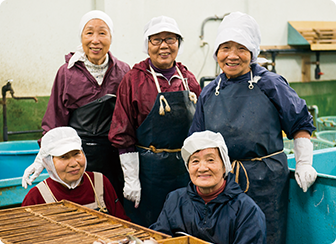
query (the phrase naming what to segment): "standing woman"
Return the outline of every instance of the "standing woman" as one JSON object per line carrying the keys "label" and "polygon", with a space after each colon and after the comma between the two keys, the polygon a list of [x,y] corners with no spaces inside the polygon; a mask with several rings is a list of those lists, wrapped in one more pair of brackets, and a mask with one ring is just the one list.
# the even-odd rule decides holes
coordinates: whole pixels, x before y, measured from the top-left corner
{"label": "standing woman", "polygon": [[304,192],[315,182],[317,174],[312,165],[313,146],[310,140],[310,135],[315,129],[312,118],[308,111],[305,101],[299,97],[282,76],[271,72],[256,63],[259,52],[260,38],[259,26],[251,16],[238,12],[234,12],[224,18],[218,29],[213,56],[223,71],[218,77],[204,88],[198,101],[194,119],[189,132],[191,134],[196,131],[210,130],[221,133],[226,140],[230,159],[232,163],[233,171],[239,179],[239,183],[244,191],[256,202],[266,215],[267,227],[267,243],[286,243],[286,223],[288,195],[289,173],[287,158],[283,150],[282,129],[290,140],[294,138],[294,150],[296,161],[295,179]]}
{"label": "standing woman", "polygon": [[[66,62],[58,71],[53,86],[47,109],[42,122],[43,134],[56,127],[65,126],[70,126],[74,128],[82,140],[83,150],[85,151],[87,159],[87,170],[101,172],[110,180],[117,193],[119,199],[123,199],[122,191],[123,189],[123,177],[119,159],[118,150],[112,146],[108,139],[108,133],[110,126],[116,98],[117,89],[122,78],[130,69],[129,65],[115,58],[109,50],[112,41],[113,25],[111,18],[105,13],[101,11],[95,10],[87,13],[82,17],[79,27],[79,34],[81,42],[75,53],[68,54],[65,58]],[[41,157],[37,157],[34,163],[27,168],[22,179],[22,184],[25,188],[43,171],[42,161]],[[32,173],[34,174],[29,178]]]}
{"label": "standing woman", "polygon": [[171,191],[187,185],[189,181],[189,175],[185,168],[180,152],[183,142],[187,135],[195,110],[196,97],[200,94],[201,89],[193,74],[183,65],[175,61],[177,55],[182,52],[183,42],[181,33],[174,19],[163,16],[151,19],[144,28],[144,52],[148,54],[149,58],[135,65],[125,76],[120,84],[117,95],[117,100],[109,134],[109,138],[113,146],[119,149],[120,158],[125,180],[124,193],[125,201],[124,206],[127,214],[133,222],[147,227],[155,222],[161,210],[167,194]]}

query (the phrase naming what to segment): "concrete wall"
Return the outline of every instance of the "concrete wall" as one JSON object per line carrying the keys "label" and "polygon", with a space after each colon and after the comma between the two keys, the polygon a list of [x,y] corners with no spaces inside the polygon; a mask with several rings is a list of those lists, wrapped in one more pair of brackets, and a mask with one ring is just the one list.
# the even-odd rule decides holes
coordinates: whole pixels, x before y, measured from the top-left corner
{"label": "concrete wall", "polygon": [[[143,27],[153,16],[166,15],[175,19],[178,23],[185,40],[185,46],[184,53],[176,59],[183,62],[199,79],[204,76],[214,76],[216,72],[216,64],[212,57],[213,45],[219,21],[210,21],[205,24],[204,31],[204,40],[207,44],[201,47],[200,42],[200,35],[202,22],[209,17],[220,16],[233,11],[240,11],[248,13],[256,19],[260,26],[262,37],[262,45],[287,45],[287,21],[336,21],[336,5],[330,0],[252,0],[238,0],[234,1],[222,0],[169,0],[54,0],[0,0],[0,86],[4,85],[7,79],[13,79],[13,86],[16,96],[48,96],[57,70],[64,62],[64,55],[75,50],[80,41],[78,35],[78,26],[81,16],[89,10],[98,9],[103,10],[110,15],[114,23],[114,32],[111,50],[116,57],[128,63],[132,66],[148,56],[142,52]],[[301,59],[299,55],[277,56],[276,63],[277,73],[282,74],[289,82],[301,80]],[[335,66],[336,54],[322,54],[320,58],[321,62],[321,71],[325,73],[320,80],[336,80],[336,71]],[[312,66],[312,81],[314,72],[314,66]],[[314,61],[315,57],[313,54],[310,60]]]}

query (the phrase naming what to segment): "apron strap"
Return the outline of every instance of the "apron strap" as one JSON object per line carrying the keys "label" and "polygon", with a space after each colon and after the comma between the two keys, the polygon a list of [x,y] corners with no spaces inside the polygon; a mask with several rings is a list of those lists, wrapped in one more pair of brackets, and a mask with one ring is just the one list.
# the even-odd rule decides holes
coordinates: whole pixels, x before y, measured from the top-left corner
{"label": "apron strap", "polygon": [[167,152],[171,153],[175,152],[179,152],[182,150],[180,149],[158,149],[156,148],[152,145],[149,146],[149,148],[147,147],[142,146],[138,145],[135,146],[143,149],[148,150],[149,150],[155,153]]}
{"label": "apron strap", "polygon": [[109,211],[107,209],[105,205],[104,208],[100,202],[100,198],[99,200],[97,193],[93,184],[90,178],[86,172],[84,172],[85,174],[88,178],[90,182],[95,195],[95,196],[99,210],[99,212],[105,212],[105,213]]}
{"label": "apron strap", "polygon": [[[261,161],[266,158],[268,158],[274,156],[283,152],[285,150],[282,150],[262,157],[258,157],[251,159],[234,160],[232,163],[232,168],[231,173],[235,173],[236,177],[235,178],[235,182],[238,183],[239,183],[239,173],[240,165],[244,171],[246,179],[246,188],[244,191],[245,194],[248,191],[250,183],[249,184],[249,180],[247,172],[241,161]],[[237,172],[234,172],[235,171]]]}

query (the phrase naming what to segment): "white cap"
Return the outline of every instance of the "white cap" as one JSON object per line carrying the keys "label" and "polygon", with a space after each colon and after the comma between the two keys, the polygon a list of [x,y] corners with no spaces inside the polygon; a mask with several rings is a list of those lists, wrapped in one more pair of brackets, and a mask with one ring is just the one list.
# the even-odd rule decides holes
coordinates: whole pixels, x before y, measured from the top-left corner
{"label": "white cap", "polygon": [[[182,37],[183,37],[181,33],[175,20],[169,17],[163,16],[158,16],[160,17],[155,17],[153,18],[145,25],[144,30],[144,43],[143,52],[147,54],[148,54],[148,44],[149,36],[163,32],[170,32],[178,35]],[[178,55],[182,53],[183,51],[183,41],[182,39],[179,48]]]}
{"label": "white cap", "polygon": [[[74,189],[80,184],[82,177],[79,178],[76,182],[72,182],[70,185],[65,182],[61,179],[57,173],[55,166],[53,162],[53,156],[61,156],[71,151],[76,150],[82,150],[82,144],[81,139],[78,135],[75,129],[68,127],[64,127],[57,127],[50,130],[42,137],[41,142],[41,147],[39,153],[42,158],[42,162],[48,173],[51,179],[62,184],[66,186],[70,189]],[[87,163],[85,158],[85,160],[85,170]]]}
{"label": "white cap", "polygon": [[50,130],[42,137],[41,142],[41,157],[45,157],[49,155],[54,156],[60,156],[65,154],[73,150],[82,150],[82,144],[81,139],[78,135],[76,131],[76,130],[71,127],[57,127]]}
{"label": "white cap", "polygon": [[259,26],[254,18],[244,13],[238,12],[231,13],[223,19],[218,29],[214,47],[213,57],[217,62],[217,57],[216,53],[218,49],[221,44],[229,41],[233,41],[245,46],[252,54],[251,63],[257,63],[257,58],[260,52],[261,36]]}
{"label": "white cap", "polygon": [[228,154],[228,150],[225,142],[223,137],[220,133],[216,133],[208,130],[200,132],[195,132],[187,138],[185,140],[183,146],[181,150],[181,154],[186,167],[188,171],[188,162],[191,155],[200,150],[211,148],[218,148],[225,167],[226,173],[225,171],[225,178],[231,170],[231,163]]}

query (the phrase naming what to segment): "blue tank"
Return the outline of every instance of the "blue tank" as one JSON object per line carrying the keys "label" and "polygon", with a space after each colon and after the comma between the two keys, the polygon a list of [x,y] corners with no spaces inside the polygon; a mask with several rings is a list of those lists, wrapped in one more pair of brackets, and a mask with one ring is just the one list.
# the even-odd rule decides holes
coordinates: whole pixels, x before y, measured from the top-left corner
{"label": "blue tank", "polygon": [[291,170],[290,178],[289,201],[287,228],[287,244],[333,244],[336,238],[336,147],[324,149],[315,150],[313,156],[313,165],[318,174],[316,182],[310,187],[305,194],[297,184],[294,177],[295,161],[294,155],[288,155],[288,164]]}
{"label": "blue tank", "polygon": [[48,173],[44,170],[40,176],[34,181],[32,186],[29,186],[26,190],[21,186],[21,182],[24,171],[34,160],[39,150],[39,146],[36,140],[26,140],[24,141],[18,141],[0,142],[0,208],[5,208],[21,204],[25,196],[31,188],[41,181],[48,177]]}

